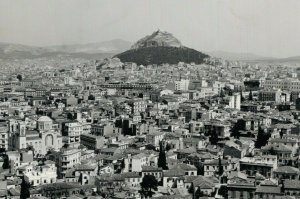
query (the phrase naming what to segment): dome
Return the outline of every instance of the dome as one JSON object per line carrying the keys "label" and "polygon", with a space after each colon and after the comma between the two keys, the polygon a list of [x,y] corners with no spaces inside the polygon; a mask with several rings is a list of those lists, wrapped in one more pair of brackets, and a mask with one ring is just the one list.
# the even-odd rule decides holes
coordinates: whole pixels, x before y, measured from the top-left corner
{"label": "dome", "polygon": [[38,120],[38,122],[52,122],[52,119],[50,117],[46,116],[41,116]]}

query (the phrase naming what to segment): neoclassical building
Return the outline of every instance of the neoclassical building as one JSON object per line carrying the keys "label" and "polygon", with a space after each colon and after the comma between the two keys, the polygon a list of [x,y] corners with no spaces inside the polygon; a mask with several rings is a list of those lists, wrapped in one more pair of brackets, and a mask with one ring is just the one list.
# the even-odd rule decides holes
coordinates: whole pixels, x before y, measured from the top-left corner
{"label": "neoclassical building", "polygon": [[62,147],[62,136],[57,124],[53,124],[53,120],[46,116],[41,116],[37,121],[37,125],[36,129],[27,129],[25,121],[11,119],[9,122],[9,135],[10,139],[9,145],[11,149],[23,149],[29,147],[27,146],[31,146],[34,148],[35,154],[40,154],[44,155],[51,149],[57,151]]}

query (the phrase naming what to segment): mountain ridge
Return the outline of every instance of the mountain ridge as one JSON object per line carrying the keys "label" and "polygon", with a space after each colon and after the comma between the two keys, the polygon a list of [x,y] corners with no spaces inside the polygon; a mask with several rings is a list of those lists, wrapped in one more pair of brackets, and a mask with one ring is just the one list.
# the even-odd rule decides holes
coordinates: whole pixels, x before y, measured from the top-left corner
{"label": "mountain ridge", "polygon": [[214,57],[222,58],[223,59],[235,61],[252,60],[264,60],[271,59],[275,59],[277,58],[261,56],[253,53],[240,53],[224,51],[212,51],[210,52],[205,52],[208,54]]}
{"label": "mountain ridge", "polygon": [[54,57],[58,56],[77,57],[75,56],[86,58],[97,58],[110,57],[127,49],[129,49],[132,44],[131,42],[119,39],[114,39],[116,40],[112,40],[100,42],[84,44],[64,45],[50,46],[40,47],[20,44],[16,44],[5,42],[0,42],[0,58],[5,59],[31,59],[43,57]]}
{"label": "mountain ridge", "polygon": [[[82,44],[62,45],[47,46],[43,47],[20,44],[16,44],[7,42],[0,42],[0,59],[31,59],[43,57],[55,57],[59,56],[76,57],[80,57],[90,59],[109,58],[115,56],[132,48],[134,44],[131,42],[120,39],[113,39],[113,40],[91,43]],[[292,56],[284,58],[280,58],[266,57],[258,55],[254,53],[238,53],[222,51],[217,51],[207,52],[207,51],[202,53],[210,56],[232,61],[243,61],[251,63],[296,63],[296,64],[300,63],[300,56]],[[111,43],[115,43],[110,47],[106,47],[111,45]],[[92,46],[89,48],[84,48],[87,46]],[[180,43],[182,48],[184,46]]]}

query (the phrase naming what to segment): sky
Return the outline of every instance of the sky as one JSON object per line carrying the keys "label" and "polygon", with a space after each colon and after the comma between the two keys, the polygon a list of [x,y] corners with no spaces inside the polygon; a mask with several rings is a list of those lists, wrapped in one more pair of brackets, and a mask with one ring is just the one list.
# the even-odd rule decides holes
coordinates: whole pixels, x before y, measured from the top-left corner
{"label": "sky", "polygon": [[243,53],[252,53],[263,56],[276,57],[300,56],[300,0],[294,0],[0,0],[0,42],[5,42],[39,46],[61,45],[91,43],[117,39],[121,39],[133,42],[159,29],[169,32],[181,41],[183,45],[205,52],[220,51]]}

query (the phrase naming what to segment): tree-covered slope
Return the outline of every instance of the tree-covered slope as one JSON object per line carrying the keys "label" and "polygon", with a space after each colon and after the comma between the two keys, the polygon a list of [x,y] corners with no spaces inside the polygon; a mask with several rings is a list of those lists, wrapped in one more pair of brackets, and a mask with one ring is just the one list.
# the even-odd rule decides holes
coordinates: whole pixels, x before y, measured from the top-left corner
{"label": "tree-covered slope", "polygon": [[204,59],[208,57],[208,55],[186,47],[178,47],[157,46],[155,47],[149,47],[134,49],[129,50],[115,56],[119,58],[122,62],[133,62],[139,65],[160,64],[168,63],[169,64],[176,64],[180,62],[190,63],[194,62],[196,64],[200,64],[204,62]]}

